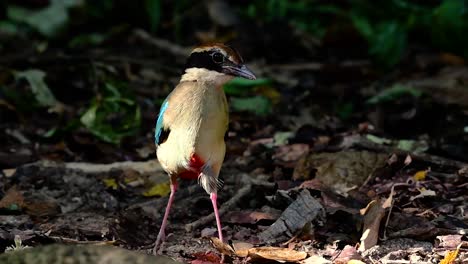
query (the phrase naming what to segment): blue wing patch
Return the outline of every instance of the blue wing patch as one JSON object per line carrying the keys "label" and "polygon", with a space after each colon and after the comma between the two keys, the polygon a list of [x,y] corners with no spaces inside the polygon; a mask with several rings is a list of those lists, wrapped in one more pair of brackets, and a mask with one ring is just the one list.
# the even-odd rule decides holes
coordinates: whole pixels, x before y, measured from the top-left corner
{"label": "blue wing patch", "polygon": [[169,131],[168,129],[164,129],[163,126],[163,117],[166,110],[168,106],[168,99],[166,99],[161,106],[159,114],[157,119],[155,131],[155,144],[158,145],[167,139],[167,138]]}

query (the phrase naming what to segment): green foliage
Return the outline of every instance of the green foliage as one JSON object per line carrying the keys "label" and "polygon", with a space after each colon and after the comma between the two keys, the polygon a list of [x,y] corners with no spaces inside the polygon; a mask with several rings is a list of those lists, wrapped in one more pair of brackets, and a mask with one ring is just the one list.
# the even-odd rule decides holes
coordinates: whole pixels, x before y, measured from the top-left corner
{"label": "green foliage", "polygon": [[46,75],[44,72],[36,69],[25,70],[27,71],[18,72],[14,73],[15,78],[17,81],[23,78],[26,79],[29,84],[37,102],[41,106],[48,107],[52,107],[56,105],[57,101],[55,97],[45,82],[44,79]]}
{"label": "green foliage", "polygon": [[259,116],[264,116],[270,113],[271,113],[272,108],[272,104],[269,99],[263,96],[253,96],[255,97],[239,98],[231,98],[231,106],[233,110],[238,111],[245,111],[253,113]]}
{"label": "green foliage", "polygon": [[51,109],[57,106],[59,103],[45,81],[46,72],[36,69],[31,69],[23,71],[14,71],[11,73],[14,78],[14,83],[4,85],[0,86],[2,94],[4,94],[7,100],[14,105],[18,110],[26,112],[33,111],[39,108],[44,107]]}
{"label": "green foliage", "polygon": [[53,37],[63,30],[69,21],[68,8],[72,7],[78,3],[74,0],[51,0],[49,6],[38,10],[32,10],[13,5],[7,6],[7,16],[10,21],[17,23],[24,23],[41,34],[47,37]]}
{"label": "green foliage", "polygon": [[161,1],[159,0],[145,0],[145,5],[147,14],[149,18],[150,25],[151,31],[155,32],[160,22],[161,16]]}
{"label": "green foliage", "polygon": [[141,114],[139,106],[134,100],[130,99],[132,96],[128,94],[126,87],[121,84],[116,84],[109,82],[104,85],[101,94],[92,100],[91,104],[87,110],[81,117],[81,123],[91,132],[99,138],[104,141],[115,144],[119,144],[124,137],[134,135],[139,129],[141,122]]}
{"label": "green foliage", "polygon": [[443,49],[461,54],[468,58],[468,4],[468,0],[443,0],[436,4],[425,3],[424,1],[400,0],[377,1],[359,0],[351,0],[346,4],[330,4],[323,1],[311,0],[286,1],[278,0],[272,0],[262,1],[258,0],[250,2],[244,13],[253,19],[257,19],[267,22],[278,20],[287,20],[293,25],[302,30],[309,32],[317,37],[322,38],[331,26],[349,27],[350,22],[362,37],[367,41],[369,48],[369,53],[380,66],[389,67],[397,64],[407,49],[409,38],[413,36],[423,37],[420,41],[430,42]]}
{"label": "green foliage", "polygon": [[269,79],[262,78],[262,79],[251,80],[243,78],[235,78],[223,86],[225,93],[229,95],[245,95],[252,91],[253,88],[258,86],[271,85],[272,81]]}
{"label": "green foliage", "polygon": [[419,97],[422,95],[422,91],[415,89],[415,88],[402,85],[398,84],[396,84],[391,87],[380,92],[369,99],[367,101],[368,104],[376,104],[384,102],[390,102],[395,100],[403,96],[405,96],[409,95],[415,97]]}

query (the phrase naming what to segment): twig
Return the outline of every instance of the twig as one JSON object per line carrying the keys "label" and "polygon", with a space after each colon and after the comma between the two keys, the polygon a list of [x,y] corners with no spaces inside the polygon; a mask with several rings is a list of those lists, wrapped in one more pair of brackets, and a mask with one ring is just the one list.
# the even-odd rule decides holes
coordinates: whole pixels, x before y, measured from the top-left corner
{"label": "twig", "polygon": [[[228,211],[232,209],[242,198],[248,195],[251,191],[254,181],[252,181],[248,175],[243,175],[242,179],[246,179],[245,182],[246,182],[244,186],[229,200],[223,204],[219,211],[220,216],[224,214]],[[207,224],[215,219],[215,216],[213,212],[209,215],[201,218],[189,224],[185,225],[185,230],[189,232]]]}
{"label": "twig", "polygon": [[152,160],[141,162],[128,161],[111,163],[112,164],[99,164],[76,162],[62,163],[45,160],[40,161],[24,165],[23,167],[30,167],[49,168],[60,168],[74,170],[79,170],[86,174],[99,174],[108,172],[112,170],[118,169],[122,170],[129,169],[135,170],[141,174],[146,174],[164,172],[161,166],[156,160]]}
{"label": "twig", "polygon": [[65,244],[83,244],[102,245],[113,245],[117,242],[116,240],[108,241],[86,241],[78,240],[70,238],[54,236],[46,236],[56,242],[57,242]]}
{"label": "twig", "polygon": [[142,40],[162,50],[168,51],[174,55],[178,56],[182,58],[186,58],[190,53],[190,48],[183,47],[177,44],[169,42],[168,40],[157,38],[151,35],[145,31],[140,29],[134,30],[134,34]]}

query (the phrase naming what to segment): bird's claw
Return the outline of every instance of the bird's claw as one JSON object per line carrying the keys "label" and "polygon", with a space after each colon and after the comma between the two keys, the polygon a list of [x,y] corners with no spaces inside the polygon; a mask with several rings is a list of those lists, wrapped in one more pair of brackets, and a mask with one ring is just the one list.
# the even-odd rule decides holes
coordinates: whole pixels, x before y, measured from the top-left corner
{"label": "bird's claw", "polygon": [[153,255],[158,255],[158,250],[162,244],[162,242],[164,242],[166,238],[165,233],[164,231],[163,231],[159,233],[155,242],[155,245],[153,249]]}

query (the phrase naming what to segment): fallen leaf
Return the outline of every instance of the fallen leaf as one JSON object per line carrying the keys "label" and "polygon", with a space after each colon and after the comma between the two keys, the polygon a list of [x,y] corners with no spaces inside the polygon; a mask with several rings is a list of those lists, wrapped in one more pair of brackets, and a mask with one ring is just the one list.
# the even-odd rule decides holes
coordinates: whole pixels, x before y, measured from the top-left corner
{"label": "fallen leaf", "polygon": [[278,160],[282,162],[294,162],[298,160],[303,156],[309,152],[309,145],[307,144],[292,144],[290,145],[284,145],[280,146],[276,149],[276,153],[273,155],[273,159]]}
{"label": "fallen leaf", "polygon": [[248,250],[248,256],[254,261],[269,260],[273,260],[281,262],[297,262],[302,260],[307,257],[307,252],[301,252],[294,250],[286,248],[272,247],[259,247],[257,248],[252,248]]}
{"label": "fallen leaf", "polygon": [[330,264],[333,262],[331,261],[326,259],[321,256],[315,255],[304,260],[303,264]]}
{"label": "fallen leaf", "polygon": [[262,212],[254,211],[235,211],[227,214],[225,217],[229,223],[242,224],[255,224],[261,220],[269,220],[274,221],[280,216],[276,214]]}
{"label": "fallen leaf", "polygon": [[116,190],[118,187],[118,185],[115,179],[109,178],[111,179],[103,179],[104,184],[105,186],[114,190]]}
{"label": "fallen leaf", "polygon": [[211,237],[210,239],[214,248],[218,250],[219,253],[230,256],[233,256],[235,253],[234,249],[229,245],[219,240],[219,238],[215,237]]}
{"label": "fallen leaf", "polygon": [[462,235],[445,235],[441,236],[437,236],[436,238],[438,241],[437,246],[443,248],[456,248],[461,242],[462,244]]}
{"label": "fallen leaf", "polygon": [[16,169],[14,168],[12,169],[5,169],[3,170],[3,174],[8,178],[13,176],[16,171]]}
{"label": "fallen leaf", "polygon": [[51,107],[55,106],[58,103],[55,97],[47,85],[44,80],[46,73],[42,71],[34,69],[24,71],[15,73],[15,78],[18,80],[23,78],[27,80],[35,97],[38,104],[42,106]]}
{"label": "fallen leaf", "polygon": [[[382,154],[365,151],[342,151],[335,153],[313,153],[306,156],[299,161],[294,169],[293,176],[297,179],[306,179],[310,178],[310,173],[315,170],[315,178],[323,183],[324,186],[329,187],[339,193],[346,196],[349,191],[362,185],[376,170],[385,166],[388,159],[388,154]],[[307,175],[302,175],[305,171]]]}
{"label": "fallen leaf", "polygon": [[162,196],[160,197],[167,196],[170,192],[170,183],[168,182],[162,182],[164,183],[159,183],[154,185],[148,190],[144,192],[143,191],[143,196],[149,197],[156,196]]}
{"label": "fallen leaf", "polygon": [[411,196],[410,199],[410,201],[412,201],[416,199],[421,198],[428,196],[436,196],[436,192],[432,190],[424,189],[426,188],[417,189],[420,191],[420,192],[421,193],[415,196]]}
{"label": "fallen leaf", "polygon": [[356,260],[361,259],[361,255],[358,252],[354,246],[346,245],[336,258],[334,260],[336,264],[341,264],[348,263],[353,260]]}
{"label": "fallen leaf", "polygon": [[361,242],[358,251],[362,252],[372,247],[377,244],[379,235],[379,230],[382,218],[385,214],[387,208],[391,206],[393,199],[392,192],[389,197],[384,201],[378,200],[374,200],[369,203],[365,209],[360,212],[365,215],[364,216],[363,233],[360,240]]}
{"label": "fallen leaf", "polygon": [[461,243],[457,246],[456,250],[452,251],[448,251],[444,258],[440,262],[440,264],[451,264],[455,263],[455,261],[458,255],[460,248],[463,243]]}
{"label": "fallen leaf", "polygon": [[11,210],[19,210],[24,207],[24,197],[22,193],[18,190],[16,186],[13,186],[6,192],[4,196],[0,201],[0,208],[5,208]]}
{"label": "fallen leaf", "polygon": [[252,247],[253,249],[253,244],[245,242],[233,242],[232,245],[236,255],[239,257],[247,257],[248,253],[248,249],[249,251]]}
{"label": "fallen leaf", "polygon": [[417,181],[421,181],[425,180],[426,177],[429,170],[422,170],[417,172],[416,172],[413,177],[414,180]]}
{"label": "fallen leaf", "polygon": [[212,252],[197,252],[192,255],[195,259],[190,262],[192,264],[216,264],[221,263],[221,258],[216,254]]}
{"label": "fallen leaf", "polygon": [[366,263],[360,260],[353,259],[353,260],[348,261],[347,264],[364,264]]}

